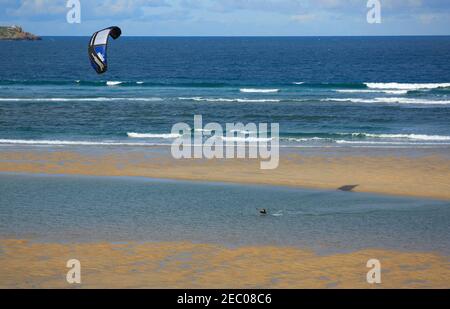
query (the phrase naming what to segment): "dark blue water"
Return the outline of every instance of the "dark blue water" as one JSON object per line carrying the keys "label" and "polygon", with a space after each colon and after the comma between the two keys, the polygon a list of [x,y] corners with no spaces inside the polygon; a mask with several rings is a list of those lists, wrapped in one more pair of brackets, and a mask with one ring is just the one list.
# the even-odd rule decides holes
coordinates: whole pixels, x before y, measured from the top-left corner
{"label": "dark blue water", "polygon": [[[136,38],[124,37],[109,43],[109,72],[99,77],[90,66],[87,55],[88,37],[67,38],[47,37],[41,42],[0,42],[0,144],[46,144],[89,143],[148,144],[171,143],[166,135],[174,124],[181,121],[193,124],[193,114],[202,114],[205,122],[279,122],[282,144],[289,146],[315,145],[322,146],[357,146],[448,147],[450,140],[450,37],[435,37],[275,38]],[[147,133],[147,138],[134,138],[127,133]]]}
{"label": "dark blue water", "polygon": [[[42,241],[184,241],[216,243],[233,246],[254,244],[292,246],[312,248],[322,252],[339,252],[364,248],[386,248],[398,250],[426,250],[449,254],[450,242],[450,206],[448,202],[409,198],[389,197],[367,194],[261,186],[198,183],[131,178],[22,175],[3,175],[0,179],[0,236],[5,237],[27,238]],[[256,208],[267,208],[270,215],[260,216]]]}

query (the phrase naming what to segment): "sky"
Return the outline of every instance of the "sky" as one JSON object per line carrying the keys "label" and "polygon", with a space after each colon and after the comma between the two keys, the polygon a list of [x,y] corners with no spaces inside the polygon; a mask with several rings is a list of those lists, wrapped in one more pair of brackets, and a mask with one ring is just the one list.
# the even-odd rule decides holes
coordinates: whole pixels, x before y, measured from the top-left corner
{"label": "sky", "polygon": [[124,35],[137,36],[327,36],[378,35],[450,35],[450,0],[379,0],[381,4],[381,24],[369,24],[366,17],[369,10],[367,6],[368,0],[102,0],[79,0],[81,5],[81,23],[67,23],[66,15],[70,9],[66,7],[68,0],[0,0],[0,25],[20,25],[27,31],[40,35],[60,35],[64,36],[81,35],[89,35],[99,29],[114,25],[121,27]]}

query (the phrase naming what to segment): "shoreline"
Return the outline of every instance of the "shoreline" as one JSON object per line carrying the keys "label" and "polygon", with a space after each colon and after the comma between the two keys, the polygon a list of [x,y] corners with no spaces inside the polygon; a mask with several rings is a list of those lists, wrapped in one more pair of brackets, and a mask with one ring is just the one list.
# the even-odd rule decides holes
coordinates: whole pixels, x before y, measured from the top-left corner
{"label": "shoreline", "polygon": [[305,150],[300,153],[280,153],[280,166],[274,170],[259,170],[259,160],[238,159],[226,160],[222,159],[212,160],[199,159],[195,160],[184,159],[180,160],[171,159],[170,154],[159,151],[145,151],[141,150],[110,153],[103,149],[99,152],[91,152],[50,148],[43,150],[31,150],[3,149],[0,153],[0,172],[39,174],[56,174],[98,176],[125,176],[180,180],[280,186],[333,190],[345,185],[359,185],[353,191],[398,196],[404,196],[450,200],[450,159],[443,155],[431,152],[417,157],[402,155],[374,155],[370,152],[358,153],[346,150],[342,153],[312,155]]}
{"label": "shoreline", "polygon": [[[366,249],[348,253],[325,255],[318,255],[308,250],[288,247],[252,246],[229,248],[213,244],[196,244],[187,242],[127,243],[111,243],[107,242],[63,244],[59,243],[38,243],[23,239],[0,239],[0,288],[172,288],[449,288],[448,278],[450,274],[447,258],[438,254],[421,252],[405,252],[377,249]],[[67,260],[77,258],[81,262],[82,285],[69,285],[65,279],[67,271],[66,264]],[[374,258],[380,259],[382,267],[382,284],[372,285],[367,283],[366,275],[369,270],[366,265],[367,261]]]}

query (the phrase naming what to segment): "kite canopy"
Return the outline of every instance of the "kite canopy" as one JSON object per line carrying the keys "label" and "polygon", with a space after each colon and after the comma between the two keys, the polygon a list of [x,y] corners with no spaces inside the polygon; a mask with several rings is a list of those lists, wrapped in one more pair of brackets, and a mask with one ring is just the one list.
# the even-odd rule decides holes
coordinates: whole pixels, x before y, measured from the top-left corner
{"label": "kite canopy", "polygon": [[114,26],[95,32],[91,37],[88,49],[88,52],[92,67],[93,67],[99,75],[107,71],[107,55],[106,53],[109,35],[114,39],[120,38],[121,32],[121,28]]}

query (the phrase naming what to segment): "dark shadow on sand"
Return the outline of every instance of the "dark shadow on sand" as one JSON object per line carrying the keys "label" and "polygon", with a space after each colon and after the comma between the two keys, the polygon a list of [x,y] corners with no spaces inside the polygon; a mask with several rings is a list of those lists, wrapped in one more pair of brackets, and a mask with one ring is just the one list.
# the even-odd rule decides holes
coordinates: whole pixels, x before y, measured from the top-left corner
{"label": "dark shadow on sand", "polygon": [[343,186],[338,188],[337,190],[338,190],[346,192],[352,192],[355,188],[359,186],[360,185],[345,185]]}

